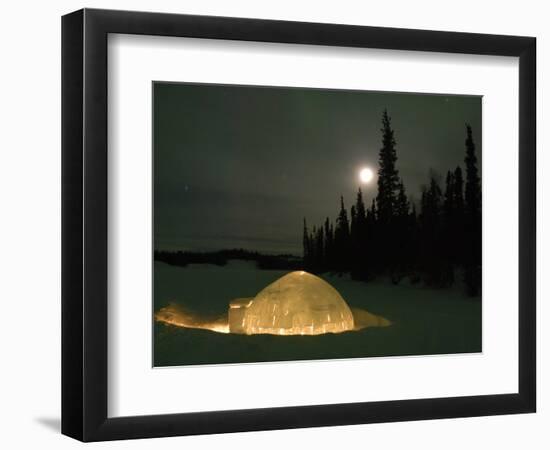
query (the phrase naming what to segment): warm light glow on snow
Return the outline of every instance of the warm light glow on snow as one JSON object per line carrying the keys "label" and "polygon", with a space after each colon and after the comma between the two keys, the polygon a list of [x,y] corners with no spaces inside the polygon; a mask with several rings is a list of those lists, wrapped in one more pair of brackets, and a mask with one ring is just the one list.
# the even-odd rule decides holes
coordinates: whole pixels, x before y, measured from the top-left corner
{"label": "warm light glow on snow", "polygon": [[374,176],[373,172],[370,168],[366,167],[362,169],[361,168],[359,175],[359,177],[362,183],[367,183],[371,182]]}
{"label": "warm light glow on snow", "polygon": [[155,320],[166,324],[186,328],[204,329],[221,333],[229,333],[229,327],[226,316],[214,320],[202,319],[182,310],[175,305],[169,305],[159,310],[155,315]]}
{"label": "warm light glow on snow", "polygon": [[378,327],[392,325],[388,320],[357,308],[350,308],[335,288],[321,278],[304,271],[295,271],[287,274],[269,285],[252,298],[240,298],[232,300],[229,305],[228,314],[213,319],[201,317],[182,310],[181,308],[174,304],[161,308],[155,315],[156,321],[178,327],[210,330],[215,332],[250,335],[257,334],[288,335],[316,335],[328,333],[340,333],[348,331],[355,331],[368,327]]}

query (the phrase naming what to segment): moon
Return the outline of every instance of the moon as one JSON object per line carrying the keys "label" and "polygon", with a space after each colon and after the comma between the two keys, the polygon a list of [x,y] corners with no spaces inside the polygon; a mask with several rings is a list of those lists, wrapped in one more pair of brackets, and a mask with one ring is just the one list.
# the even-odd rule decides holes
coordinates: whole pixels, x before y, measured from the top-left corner
{"label": "moon", "polygon": [[365,167],[361,169],[359,173],[359,177],[361,182],[366,184],[371,182],[374,176],[373,170],[367,167]]}

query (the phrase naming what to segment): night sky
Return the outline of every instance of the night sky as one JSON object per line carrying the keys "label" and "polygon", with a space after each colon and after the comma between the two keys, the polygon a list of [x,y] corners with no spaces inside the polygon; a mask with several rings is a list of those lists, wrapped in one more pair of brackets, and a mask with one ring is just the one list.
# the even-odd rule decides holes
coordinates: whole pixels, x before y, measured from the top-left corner
{"label": "night sky", "polygon": [[242,248],[268,253],[301,253],[303,218],[311,225],[321,223],[327,215],[333,220],[339,211],[339,196],[343,195],[348,211],[356,196],[357,188],[361,185],[367,206],[376,194],[376,178],[369,184],[361,184],[357,173],[366,166],[378,171],[378,153],[381,146],[381,115],[386,107],[391,118],[397,144],[397,166],[409,196],[419,201],[422,184],[426,184],[431,170],[439,174],[443,186],[445,173],[459,165],[464,169],[466,122],[471,123],[480,169],[481,165],[481,97],[328,90],[188,84],[154,83],[154,244],[156,249],[207,251],[234,248]]}

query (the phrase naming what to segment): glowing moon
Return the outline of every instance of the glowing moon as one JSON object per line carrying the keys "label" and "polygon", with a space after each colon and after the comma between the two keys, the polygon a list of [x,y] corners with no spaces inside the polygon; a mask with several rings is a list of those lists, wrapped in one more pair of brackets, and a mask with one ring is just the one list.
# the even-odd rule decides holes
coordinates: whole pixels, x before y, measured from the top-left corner
{"label": "glowing moon", "polygon": [[359,176],[362,183],[367,183],[371,182],[374,176],[373,172],[370,168],[366,167],[360,170]]}

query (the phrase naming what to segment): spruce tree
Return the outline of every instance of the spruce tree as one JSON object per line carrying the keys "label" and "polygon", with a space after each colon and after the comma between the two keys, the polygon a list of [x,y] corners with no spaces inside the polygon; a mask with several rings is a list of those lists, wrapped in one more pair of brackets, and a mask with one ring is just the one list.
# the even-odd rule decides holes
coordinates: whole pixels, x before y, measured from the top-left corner
{"label": "spruce tree", "polygon": [[304,216],[303,223],[303,262],[306,269],[309,269],[311,261],[310,260],[310,245],[309,232],[307,226],[306,219]]}
{"label": "spruce tree", "polygon": [[324,224],[324,235],[325,233],[324,241],[325,269],[329,271],[333,269],[334,260],[334,243],[333,245],[334,238],[333,233],[332,226],[328,217],[327,217]]}
{"label": "spruce tree", "polygon": [[404,219],[404,218],[408,217],[409,211],[409,201],[406,195],[404,185],[401,179],[398,185],[398,191],[396,199],[395,216],[400,219]]}
{"label": "spruce tree", "polygon": [[371,277],[380,271],[380,261],[379,254],[380,244],[378,235],[377,212],[375,199],[373,198],[370,208],[367,209],[366,216],[366,240],[365,244],[366,266],[365,270],[367,277]]}
{"label": "spruce tree", "polygon": [[323,226],[317,228],[315,237],[316,259],[316,271],[321,273],[324,269],[325,265],[324,242],[323,230]]}
{"label": "spruce tree", "polygon": [[397,284],[405,275],[409,268],[410,260],[410,241],[411,243],[410,232],[409,209],[410,208],[409,201],[406,195],[403,183],[401,179],[398,185],[398,192],[396,197],[392,231],[394,236],[392,236],[395,246],[393,254],[393,261],[390,266],[391,270],[390,275],[393,283]]}
{"label": "spruce tree", "polygon": [[466,239],[468,244],[465,250],[465,268],[464,279],[468,294],[472,296],[480,295],[481,289],[481,186],[477,164],[477,160],[471,127],[468,123],[466,126],[467,135],[465,143],[466,147],[466,155],[465,159],[466,171],[465,198],[465,221]]}
{"label": "spruce tree", "polygon": [[398,244],[395,239],[398,232],[395,219],[396,211],[397,196],[399,187],[399,176],[396,167],[397,156],[396,151],[396,142],[394,136],[394,132],[391,126],[391,119],[385,109],[382,119],[382,146],[379,152],[378,189],[376,200],[377,210],[377,229],[379,242],[378,247],[378,268],[380,272],[392,275],[395,270],[398,263],[397,258],[396,251]]}
{"label": "spruce tree", "polygon": [[310,234],[309,240],[310,246],[310,268],[312,272],[316,272],[317,271],[318,259],[316,242],[317,230],[316,226],[314,225]]}
{"label": "spruce tree", "polygon": [[464,217],[465,213],[464,208],[464,183],[461,169],[458,165],[453,174],[454,179],[453,206],[454,204],[452,219],[452,248],[453,250],[452,259],[455,266],[463,268],[465,263],[464,258],[464,251],[466,246]]}
{"label": "spruce tree", "polygon": [[454,196],[455,210],[462,213],[464,209],[464,185],[461,167],[457,166],[454,172]]}
{"label": "spruce tree", "polygon": [[419,220],[421,240],[420,249],[420,265],[424,280],[426,284],[432,286],[441,287],[445,284],[442,260],[441,236],[442,198],[442,194],[441,189],[434,174],[430,175],[430,182],[429,187],[423,188],[421,204],[421,211]]}
{"label": "spruce tree", "polygon": [[356,266],[357,268],[359,254],[358,253],[358,235],[357,218],[355,205],[352,205],[350,211],[350,234],[348,262],[352,277],[355,278]]}
{"label": "spruce tree", "polygon": [[418,268],[419,256],[418,258],[419,250],[419,232],[418,217],[417,212],[416,205],[412,197],[409,201],[410,206],[411,205],[409,217],[409,266],[411,273],[411,280],[414,284],[419,281],[418,275],[414,270]]}
{"label": "spruce tree", "polygon": [[352,205],[350,211],[350,217],[351,221],[350,228],[350,235],[353,241],[357,236],[357,221],[356,210],[355,205]]}
{"label": "spruce tree", "polygon": [[347,212],[344,205],[343,195],[340,200],[341,200],[340,211],[336,220],[335,239],[335,246],[337,269],[340,272],[348,271],[349,263],[350,232]]}
{"label": "spruce tree", "polygon": [[385,109],[382,119],[382,146],[379,152],[378,189],[376,200],[378,211],[378,219],[381,224],[389,224],[393,216],[399,180],[398,172],[396,168],[397,155],[396,152],[396,142],[394,136],[394,132],[391,126],[391,119]]}
{"label": "spruce tree", "polygon": [[366,260],[374,255],[368,255],[367,240],[367,221],[366,212],[361,189],[359,188],[357,193],[356,200],[354,207],[355,222],[352,233],[352,251],[353,257],[352,278],[365,280],[368,276],[368,264]]}
{"label": "spruce tree", "polygon": [[376,207],[376,203],[375,199],[373,199],[371,204],[371,208],[370,211],[372,216],[372,220],[377,221],[378,217],[378,212]]}
{"label": "spruce tree", "polygon": [[455,211],[456,207],[455,200],[455,177],[451,170],[447,171],[446,182],[443,205],[443,215],[441,236],[442,262],[442,284],[451,286],[454,282],[455,238],[455,234],[456,230],[455,225]]}
{"label": "spruce tree", "polygon": [[473,140],[471,127],[468,123],[466,126],[467,133],[467,137],[465,142],[466,146],[466,155],[465,159],[466,171],[465,201],[468,215],[475,219],[481,212],[481,196],[480,179],[478,174],[477,161],[475,150],[475,145]]}
{"label": "spruce tree", "polygon": [[335,236],[335,232],[333,223],[331,221],[330,225],[329,232],[331,244],[330,245],[331,258],[330,260],[331,270],[335,270],[336,262],[336,257],[337,251],[336,253]]}
{"label": "spruce tree", "polygon": [[348,240],[349,234],[349,225],[347,213],[344,203],[343,196],[339,199],[341,200],[339,214],[337,218],[336,233],[340,238]]}
{"label": "spruce tree", "polygon": [[[452,177],[451,198],[452,206],[451,210],[446,210],[447,231],[450,242],[448,243],[450,250],[452,265],[458,268],[463,268],[464,264],[464,247],[465,243],[464,238],[464,182],[462,178],[462,169],[458,167],[451,173]],[[447,195],[448,188],[445,192],[445,202],[448,202]]]}
{"label": "spruce tree", "polygon": [[357,223],[359,227],[364,226],[366,217],[366,213],[365,206],[363,201],[362,192],[360,188],[358,190],[355,207],[356,212],[357,216]]}
{"label": "spruce tree", "polygon": [[452,220],[454,210],[455,196],[454,176],[449,169],[446,178],[446,185],[444,197],[444,207],[445,217],[446,221],[450,223]]}

